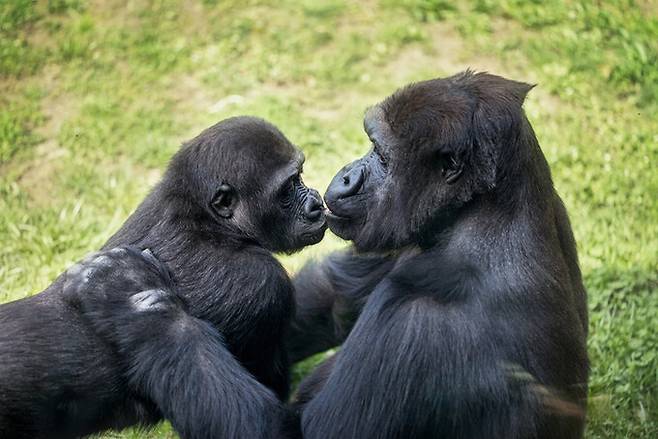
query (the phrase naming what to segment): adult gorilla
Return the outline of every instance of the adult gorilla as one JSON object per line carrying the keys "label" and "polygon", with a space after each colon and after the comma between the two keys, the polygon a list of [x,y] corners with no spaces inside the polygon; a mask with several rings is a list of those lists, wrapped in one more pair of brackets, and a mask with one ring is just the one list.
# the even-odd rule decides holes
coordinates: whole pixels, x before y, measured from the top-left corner
{"label": "adult gorilla", "polygon": [[[339,342],[349,332],[341,350],[302,384],[299,398],[305,439],[363,438],[578,438],[582,436],[588,375],[586,295],[579,270],[574,240],[565,208],[553,187],[549,168],[521,106],[531,86],[489,74],[466,72],[449,78],[426,81],[403,88],[366,113],[364,125],[373,147],[365,156],[339,171],[325,195],[330,228],[338,235],[353,242],[355,248],[319,264],[307,266],[296,279],[298,313],[290,348],[295,360]],[[350,333],[351,322],[360,314]]]}

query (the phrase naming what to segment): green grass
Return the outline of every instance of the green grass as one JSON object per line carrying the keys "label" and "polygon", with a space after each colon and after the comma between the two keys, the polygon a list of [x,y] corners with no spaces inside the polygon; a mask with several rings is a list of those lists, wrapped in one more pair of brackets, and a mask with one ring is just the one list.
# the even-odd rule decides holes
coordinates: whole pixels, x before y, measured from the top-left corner
{"label": "green grass", "polygon": [[[363,110],[407,82],[455,73],[468,66],[539,84],[525,105],[553,171],[555,182],[570,211],[590,300],[590,349],[592,368],[588,438],[649,438],[658,437],[658,172],[658,4],[654,1],[568,1],[474,0],[459,6],[443,0],[365,1],[214,1],[190,2],[160,1],[0,0],[0,303],[41,291],[66,267],[102,243],[114,232],[155,182],[180,143],[216,121],[237,114],[255,114],[274,121],[307,154],[306,182],[323,189],[340,165],[364,152],[367,144],[360,125]],[[282,258],[292,273],[309,257],[319,256],[345,244],[332,237],[298,255]],[[166,425],[147,434],[150,438],[176,437]],[[132,431],[106,437],[144,437],[144,433]],[[312,360],[294,371],[299,379],[312,365]]]}

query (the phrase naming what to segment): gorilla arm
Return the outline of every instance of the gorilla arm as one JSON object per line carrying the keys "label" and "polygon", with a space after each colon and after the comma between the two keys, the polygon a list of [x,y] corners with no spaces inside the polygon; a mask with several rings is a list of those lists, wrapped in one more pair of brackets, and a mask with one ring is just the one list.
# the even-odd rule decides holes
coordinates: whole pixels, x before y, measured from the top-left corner
{"label": "gorilla arm", "polygon": [[[535,437],[507,429],[506,420],[515,415],[531,419],[530,401],[526,393],[511,389],[505,371],[496,360],[496,345],[487,342],[491,335],[487,314],[473,311],[481,306],[467,293],[478,284],[461,285],[465,272],[445,259],[443,266],[434,266],[435,259],[423,257],[404,263],[377,286],[368,298],[360,317],[339,352],[307,379],[312,381],[302,383],[302,428],[304,439],[385,438],[487,437],[492,432],[502,432],[500,437],[517,438]],[[484,363],[492,367],[473,378],[471,370]],[[491,424],[475,422],[482,413],[493,413]],[[418,282],[419,273],[425,273],[427,282]],[[469,361],[453,362],[461,355]]]}
{"label": "gorilla arm", "polygon": [[94,255],[68,271],[64,291],[69,303],[80,310],[90,326],[117,349],[124,360],[127,378],[137,393],[153,401],[182,438],[282,438],[284,411],[274,394],[250,375],[229,352],[220,333],[210,324],[187,313],[184,305],[176,294],[168,272],[146,249],[143,253],[131,248],[118,248]]}
{"label": "gorilla arm", "polygon": [[395,263],[395,257],[390,255],[358,254],[351,248],[347,250],[336,252],[319,262],[308,262],[294,278],[296,312],[287,341],[290,360],[294,363],[310,356],[341,344],[349,334],[368,296],[380,281],[391,269]]}
{"label": "gorilla arm", "polygon": [[[535,438],[576,437],[584,411],[577,399],[561,389],[547,368],[555,362],[526,365],[524,356],[533,349],[541,348],[536,334],[555,334],[555,339],[565,339],[569,330],[536,318],[538,308],[529,307],[518,313],[519,293],[505,282],[485,277],[479,267],[463,259],[457,253],[440,250],[424,252],[405,261],[401,256],[396,266],[371,292],[354,327],[337,354],[321,365],[301,384],[297,403],[302,413],[302,433],[306,439],[371,438],[434,438],[438,437],[465,438],[493,437],[508,438]],[[547,301],[540,304],[542,310],[560,309],[560,303]]]}

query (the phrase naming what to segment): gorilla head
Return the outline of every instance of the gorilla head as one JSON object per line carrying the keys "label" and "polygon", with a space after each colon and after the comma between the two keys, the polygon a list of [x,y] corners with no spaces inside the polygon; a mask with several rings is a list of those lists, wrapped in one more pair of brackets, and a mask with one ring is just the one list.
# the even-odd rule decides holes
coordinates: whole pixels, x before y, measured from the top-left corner
{"label": "gorilla head", "polygon": [[326,229],[326,224],[322,201],[318,192],[305,186],[301,178],[304,155],[294,147],[276,127],[260,119],[251,117],[235,117],[223,121],[206,130],[190,142],[174,157],[163,182],[167,196],[177,199],[175,203],[164,203],[178,208],[182,221],[192,219],[193,226],[222,237],[231,236],[252,239],[256,244],[274,252],[291,252],[320,241]]}
{"label": "gorilla head", "polygon": [[[431,245],[436,233],[467,211],[470,203],[475,197],[509,193],[509,189],[497,191],[523,166],[524,159],[517,156],[529,152],[517,150],[519,133],[532,133],[521,108],[524,98],[532,86],[489,74],[467,71],[448,78],[431,80],[406,86],[366,112],[364,128],[372,144],[370,151],[362,158],[346,166],[335,176],[326,193],[325,199],[330,212],[327,219],[333,232],[345,239],[351,240],[360,251],[399,249],[411,245],[426,246]],[[521,124],[527,125],[526,129],[519,129]]]}

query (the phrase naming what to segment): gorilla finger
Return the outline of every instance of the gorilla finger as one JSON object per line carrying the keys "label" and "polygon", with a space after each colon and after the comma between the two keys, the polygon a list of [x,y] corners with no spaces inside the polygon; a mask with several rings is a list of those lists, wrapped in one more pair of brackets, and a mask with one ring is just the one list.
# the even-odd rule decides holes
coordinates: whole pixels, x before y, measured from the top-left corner
{"label": "gorilla finger", "polygon": [[95,252],[91,252],[85,255],[81,261],[80,260],[79,264],[87,264],[99,255],[103,253],[99,251],[93,251]]}
{"label": "gorilla finger", "polygon": [[82,272],[84,265],[83,263],[78,263],[68,268],[65,273],[66,279],[68,280],[78,275]]}
{"label": "gorilla finger", "polygon": [[149,267],[147,268],[154,268],[160,271],[161,262],[153,255],[150,249],[146,249],[142,250],[133,246],[124,246],[113,249],[112,252],[123,257],[122,259],[132,267],[134,267],[137,263],[142,264],[146,263]]}
{"label": "gorilla finger", "polygon": [[71,269],[67,270],[63,287],[64,290],[70,293],[79,293],[93,285],[93,283],[90,283],[90,279],[96,275],[98,268],[92,265],[77,264]]}
{"label": "gorilla finger", "polygon": [[92,266],[101,267],[108,267],[112,264],[113,260],[110,256],[104,254],[100,254],[88,263]]}
{"label": "gorilla finger", "polygon": [[158,267],[162,264],[160,262],[155,256],[149,248],[142,250],[140,254],[143,258],[151,264],[156,267]]}
{"label": "gorilla finger", "polygon": [[130,301],[134,309],[138,312],[157,311],[161,311],[172,307],[173,303],[169,293],[161,289],[153,289],[142,291],[131,296]]}
{"label": "gorilla finger", "polygon": [[152,266],[157,272],[166,285],[172,286],[173,282],[172,278],[172,274],[168,266],[167,266],[159,260],[155,256],[150,249],[146,248],[140,253]]}
{"label": "gorilla finger", "polygon": [[127,247],[115,247],[108,251],[108,253],[114,256],[124,256],[128,254],[129,252],[129,248]]}
{"label": "gorilla finger", "polygon": [[83,268],[98,256],[101,252],[91,252],[84,256],[84,258],[77,263],[67,269],[66,273],[67,277],[70,276],[75,276],[82,272]]}

